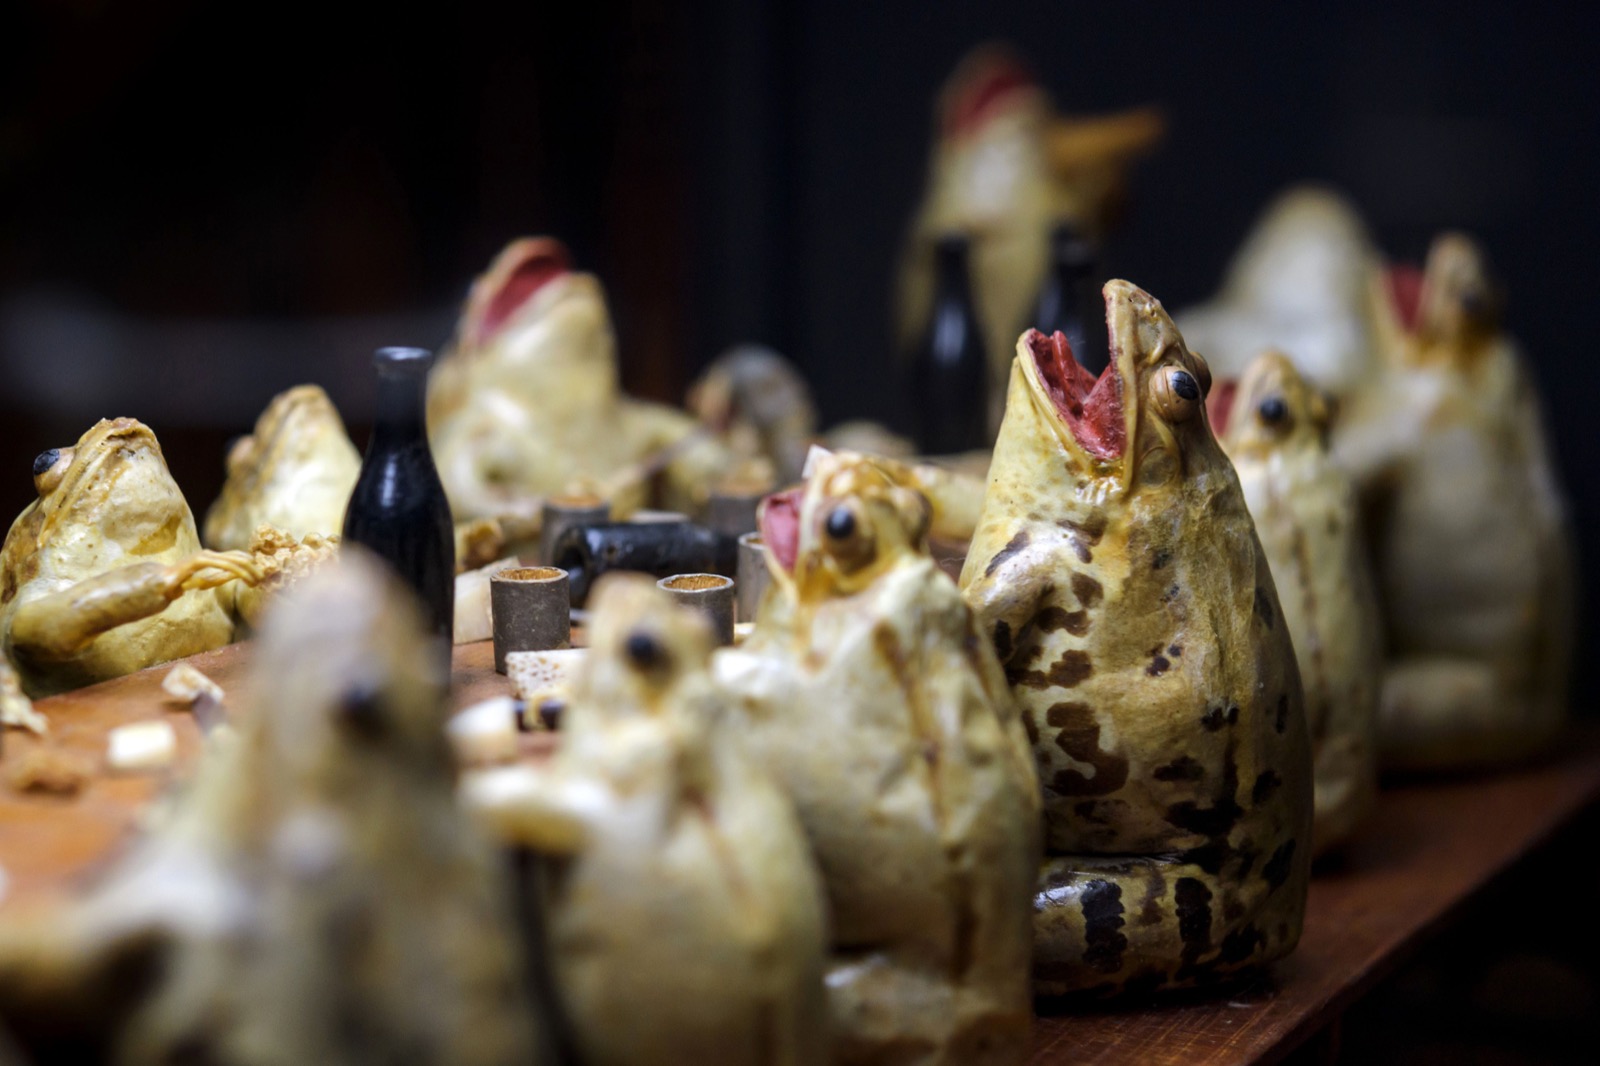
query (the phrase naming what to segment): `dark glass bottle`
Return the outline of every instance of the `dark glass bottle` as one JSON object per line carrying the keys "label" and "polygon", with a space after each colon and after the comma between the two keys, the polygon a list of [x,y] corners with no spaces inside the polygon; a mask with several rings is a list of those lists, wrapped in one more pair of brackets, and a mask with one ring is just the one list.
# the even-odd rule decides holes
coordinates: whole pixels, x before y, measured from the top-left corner
{"label": "dark glass bottle", "polygon": [[1094,249],[1071,223],[1062,222],[1051,233],[1048,268],[1030,319],[1023,327],[1036,329],[1048,336],[1058,331],[1066,336],[1079,363],[1097,375],[1107,362],[1105,331],[1098,326],[1103,320],[1103,304],[1096,276],[1096,259]]}
{"label": "dark glass bottle", "polygon": [[924,454],[944,455],[988,447],[991,442],[987,427],[988,368],[980,325],[972,300],[969,273],[969,241],[962,235],[946,235],[937,241],[935,286],[928,328],[911,361],[909,394],[914,405],[913,422],[919,448]]}
{"label": "dark glass bottle", "polygon": [[644,572],[658,578],[688,573],[714,573],[732,577],[736,573],[738,548],[737,538],[691,522],[599,523],[568,528],[552,548],[552,565],[567,571],[572,605],[582,607],[597,577],[612,571]]}
{"label": "dark glass bottle", "polygon": [[420,597],[429,629],[450,641],[453,623],[455,552],[451,511],[428,444],[424,415],[427,378],[433,355],[420,348],[391,347],[377,350],[374,357],[378,386],[375,423],[344,519],[343,541],[365,546],[384,560]]}

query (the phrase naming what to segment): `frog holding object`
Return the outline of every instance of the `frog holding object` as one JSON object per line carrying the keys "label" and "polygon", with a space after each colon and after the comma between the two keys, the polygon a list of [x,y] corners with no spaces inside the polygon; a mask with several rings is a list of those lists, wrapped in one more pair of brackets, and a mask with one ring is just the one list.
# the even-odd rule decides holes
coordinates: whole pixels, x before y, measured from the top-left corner
{"label": "frog holding object", "polygon": [[1379,715],[1380,760],[1399,770],[1490,765],[1524,758],[1548,744],[1563,723],[1573,637],[1574,553],[1565,505],[1543,424],[1539,399],[1522,353],[1500,324],[1500,295],[1477,245],[1464,235],[1446,234],[1435,240],[1422,275],[1397,269],[1381,323],[1385,374],[1364,393],[1336,435],[1336,455],[1358,479],[1370,509],[1379,594],[1388,629],[1390,661],[1384,678]]}
{"label": "frog holding object", "polygon": [[715,656],[716,677],[738,700],[742,738],[794,800],[824,876],[833,924],[833,954],[828,982],[835,1029],[835,1062],[1012,1063],[1024,1055],[1029,1021],[1029,902],[1038,851],[1038,794],[1026,740],[997,662],[952,583],[928,555],[929,505],[896,468],[858,454],[813,452],[806,486],[765,500],[760,523],[773,583],[746,642]]}
{"label": "frog holding object", "polygon": [[825,918],[817,876],[793,809],[767,774],[737,745],[728,707],[707,673],[712,634],[703,618],[673,604],[651,581],[636,575],[611,575],[596,589],[589,650],[562,716],[563,743],[546,767],[484,771],[465,782],[465,799],[508,840],[540,852],[548,869],[543,900],[551,969],[582,1062],[597,1066],[663,1066],[713,1062],[730,1066],[797,1066],[827,1062],[827,1018],[822,984]]}
{"label": "frog holding object", "polygon": [[259,418],[252,433],[236,441],[227,458],[227,479],[220,495],[206,516],[204,527],[206,545],[216,550],[247,549],[259,525],[267,525],[294,538],[335,535],[341,532],[345,508],[360,471],[361,460],[332,401],[319,386],[303,384],[275,396]]}
{"label": "frog holding object", "polygon": [[1274,584],[1233,469],[1212,434],[1203,403],[1211,382],[1204,359],[1190,352],[1157,300],[1119,279],[1104,286],[1111,361],[1098,380],[1076,362],[1064,337],[1030,331],[1019,340],[984,508],[962,575],[965,597],[1000,654],[1030,735],[1043,789],[1047,857],[1035,897],[1035,988],[1042,994],[1100,994],[1201,984],[1288,953],[1300,937],[1311,854],[1312,774],[1300,679]]}
{"label": "frog holding object", "polygon": [[[1330,406],[1320,391],[1310,386],[1285,354],[1271,350],[1257,357],[1234,392],[1217,389],[1210,410],[1234,466],[1277,586],[1284,622],[1293,640],[1306,701],[1306,715],[1314,747],[1315,808],[1314,849],[1319,854],[1345,840],[1374,805],[1377,797],[1376,712],[1383,667],[1382,630],[1354,486],[1346,473],[1334,463],[1329,448]],[[1227,397],[1226,409],[1219,411],[1219,397]]]}
{"label": "frog holding object", "polygon": [[29,695],[47,695],[227,644],[234,633],[232,581],[258,582],[262,573],[248,553],[202,551],[192,512],[168,470],[152,430],[134,419],[121,418],[97,422],[70,448],[46,450],[33,463],[37,498],[15,520],[0,551],[0,633]]}

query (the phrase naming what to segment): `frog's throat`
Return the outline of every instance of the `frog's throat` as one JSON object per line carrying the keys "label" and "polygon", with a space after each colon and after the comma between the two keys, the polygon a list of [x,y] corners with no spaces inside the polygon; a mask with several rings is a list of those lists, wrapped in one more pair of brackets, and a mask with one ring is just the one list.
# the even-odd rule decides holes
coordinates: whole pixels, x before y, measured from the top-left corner
{"label": "frog's throat", "polygon": [[483,291],[474,294],[474,319],[470,333],[478,344],[486,343],[499,334],[523,307],[527,304],[551,281],[570,273],[570,257],[563,243],[553,238],[535,238],[515,241],[500,254],[479,283]]}
{"label": "frog's throat", "polygon": [[1098,378],[1075,360],[1069,340],[1059,331],[1049,338],[1037,330],[1028,330],[1019,344],[1019,350],[1034,397],[1042,401],[1059,426],[1065,428],[1078,449],[1094,460],[1111,463],[1121,458],[1127,447],[1128,426],[1124,406],[1124,381],[1118,358],[1113,358]]}

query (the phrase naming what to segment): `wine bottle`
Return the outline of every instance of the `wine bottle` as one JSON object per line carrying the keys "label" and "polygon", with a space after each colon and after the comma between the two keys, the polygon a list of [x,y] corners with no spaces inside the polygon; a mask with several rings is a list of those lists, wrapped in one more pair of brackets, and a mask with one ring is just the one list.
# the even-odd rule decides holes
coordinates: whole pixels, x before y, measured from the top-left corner
{"label": "wine bottle", "polygon": [[1050,240],[1049,265],[1030,318],[1022,327],[1037,329],[1048,337],[1059,331],[1066,336],[1079,363],[1097,375],[1107,362],[1105,331],[1097,325],[1103,321],[1103,308],[1096,276],[1095,250],[1070,222],[1061,222],[1053,229]]}
{"label": "wine bottle", "polygon": [[919,449],[925,454],[944,455],[985,448],[991,443],[987,427],[988,368],[980,325],[972,301],[969,273],[969,242],[965,236],[952,234],[941,237],[936,246],[935,287],[927,331],[911,360],[909,393],[915,406],[913,417]]}
{"label": "wine bottle", "polygon": [[660,578],[689,573],[713,573],[733,577],[737,569],[738,539],[687,521],[638,523],[623,522],[590,524],[568,528],[554,545],[551,564],[568,572],[572,606],[582,606],[599,575],[613,571],[634,571]]}
{"label": "wine bottle", "polygon": [[428,444],[424,415],[427,375],[434,356],[421,348],[390,347],[377,350],[374,357],[378,386],[375,423],[343,521],[343,542],[363,545],[385,561],[420,597],[428,628],[450,642],[453,624],[455,552],[451,511]]}

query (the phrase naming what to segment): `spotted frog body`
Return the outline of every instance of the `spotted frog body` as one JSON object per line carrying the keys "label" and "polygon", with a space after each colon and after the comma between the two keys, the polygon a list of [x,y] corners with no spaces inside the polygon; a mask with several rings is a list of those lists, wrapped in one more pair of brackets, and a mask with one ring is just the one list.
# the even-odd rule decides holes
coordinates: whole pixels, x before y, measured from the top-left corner
{"label": "spotted frog body", "polygon": [[794,811],[768,775],[736,743],[730,709],[706,671],[712,635],[701,617],[675,605],[648,578],[613,574],[595,589],[589,651],[562,717],[563,744],[546,768],[491,771],[466,783],[466,797],[506,838],[543,854],[548,876],[544,904],[550,964],[581,1061],[596,1066],[667,1066],[700,1062],[752,1066],[800,1066],[827,1062],[827,1017],[822,983],[825,921],[820,884]]}
{"label": "spotted frog body", "polygon": [[276,395],[259,418],[252,433],[236,441],[227,457],[227,479],[220,495],[207,514],[204,525],[206,545],[217,550],[248,549],[258,526],[267,525],[294,538],[338,535],[342,529],[345,507],[359,475],[361,460],[332,401],[319,386],[301,385]]}
{"label": "spotted frog body", "polygon": [[815,451],[804,488],[767,498],[760,521],[773,582],[748,640],[715,656],[716,676],[737,701],[743,738],[793,799],[823,874],[832,921],[833,951],[828,982],[835,1032],[834,1061],[945,1063],[1011,1063],[1025,1053],[1030,1008],[1027,969],[1031,946],[1028,905],[1037,857],[1038,791],[1025,738],[996,659],[950,580],[927,554],[930,507],[901,467],[854,453]]}
{"label": "spotted frog body", "polygon": [[14,521],[0,550],[0,632],[29,694],[38,697],[227,644],[234,632],[232,579],[260,576],[245,553],[202,552],[192,512],[169,471],[152,430],[134,419],[121,418],[97,422],[70,448],[47,450],[33,464],[37,498]]}
{"label": "spotted frog body", "polygon": [[1544,428],[1537,392],[1521,351],[1502,326],[1499,290],[1475,241],[1459,233],[1437,237],[1422,272],[1395,269],[1381,322],[1384,374],[1361,395],[1335,435],[1335,454],[1357,480],[1371,513],[1375,571],[1390,644],[1379,709],[1379,758],[1386,766],[1411,770],[1491,765],[1526,758],[1551,742],[1564,720],[1573,638],[1574,552],[1566,505]]}
{"label": "spotted frog body", "polygon": [[1315,759],[1315,851],[1320,854],[1345,840],[1375,804],[1377,792],[1376,712],[1383,667],[1382,631],[1354,485],[1329,451],[1330,407],[1321,391],[1310,385],[1285,353],[1269,350],[1252,361],[1235,392],[1218,389],[1215,396],[1228,398],[1225,411],[1214,401],[1210,408],[1237,473],[1278,590],[1284,623],[1294,640]]}
{"label": "spotted frog body", "polygon": [[1001,656],[1033,744],[1043,790],[1046,853],[1034,906],[1034,988],[1044,994],[1113,992],[1197,985],[1286,954],[1300,937],[1311,854],[1312,773],[1302,693],[1288,630],[1234,470],[1211,433],[1203,401],[1211,383],[1204,359],[1190,352],[1158,301],[1124,280],[1104,286],[1111,363],[1098,381],[1075,362],[1064,337],[1028,332],[1019,341],[983,512],[961,577],[965,597]]}

